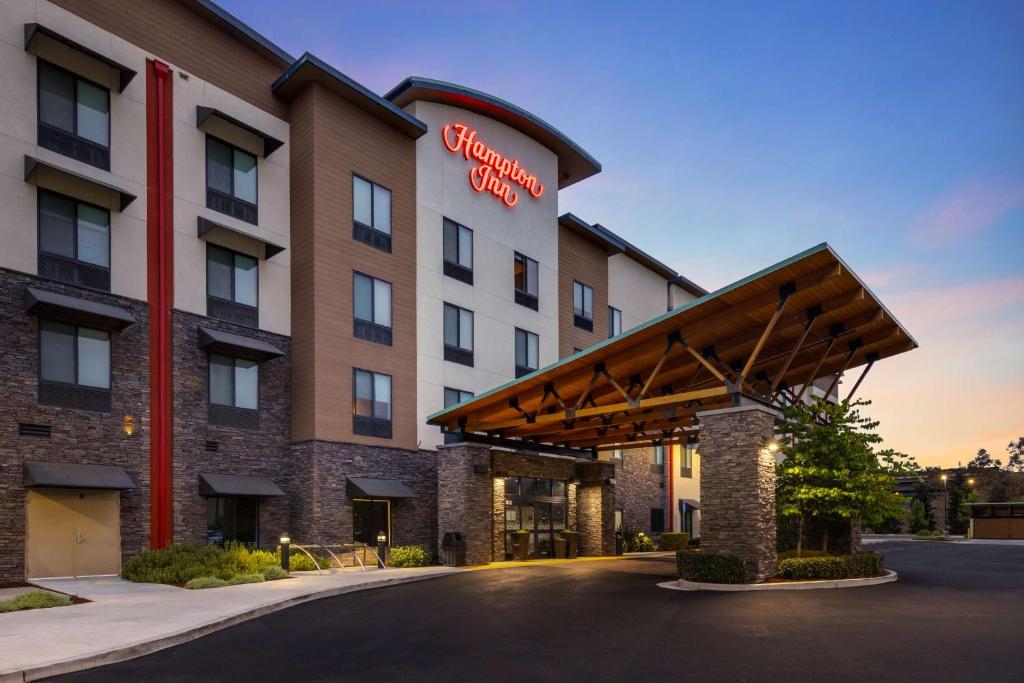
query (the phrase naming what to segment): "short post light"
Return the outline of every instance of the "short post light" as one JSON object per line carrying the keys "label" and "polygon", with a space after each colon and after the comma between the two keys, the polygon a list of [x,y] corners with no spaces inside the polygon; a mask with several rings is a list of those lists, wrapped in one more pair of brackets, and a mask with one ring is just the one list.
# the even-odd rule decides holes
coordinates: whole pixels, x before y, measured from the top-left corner
{"label": "short post light", "polygon": [[281,568],[288,573],[290,565],[290,545],[291,539],[286,533],[279,538],[281,550]]}
{"label": "short post light", "polygon": [[377,535],[377,551],[380,568],[385,568],[385,560],[387,536],[384,531],[380,531]]}

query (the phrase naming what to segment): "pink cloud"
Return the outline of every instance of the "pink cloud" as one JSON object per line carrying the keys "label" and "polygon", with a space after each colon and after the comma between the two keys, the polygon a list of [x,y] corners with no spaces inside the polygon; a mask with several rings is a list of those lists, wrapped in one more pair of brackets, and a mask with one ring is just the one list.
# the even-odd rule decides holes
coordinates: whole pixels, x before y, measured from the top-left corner
{"label": "pink cloud", "polygon": [[921,290],[889,295],[886,302],[891,311],[913,332],[915,327],[931,329],[940,324],[964,318],[977,318],[983,315],[1024,301],[1024,277],[1008,277],[951,287]]}
{"label": "pink cloud", "polygon": [[942,195],[929,207],[913,219],[907,232],[907,237],[911,242],[925,246],[932,246],[953,243],[984,230],[997,220],[1024,203],[1024,181],[1023,180],[974,181],[959,185]]}

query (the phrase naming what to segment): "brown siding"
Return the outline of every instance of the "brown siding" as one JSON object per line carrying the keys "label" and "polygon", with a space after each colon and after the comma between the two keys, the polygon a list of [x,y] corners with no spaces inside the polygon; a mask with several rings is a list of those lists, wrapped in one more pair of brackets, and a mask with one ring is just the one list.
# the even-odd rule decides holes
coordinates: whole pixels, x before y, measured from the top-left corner
{"label": "brown siding", "polygon": [[241,41],[182,2],[167,0],[52,0],[55,4],[112,33],[179,68],[279,117],[285,117],[286,105],[272,95],[270,86],[287,66]]}
{"label": "brown siding", "polygon": [[[295,125],[292,162],[293,184],[293,244],[307,243],[293,254],[293,279],[295,356],[309,355],[295,364],[295,441],[312,438],[414,449],[417,445],[416,422],[415,141],[314,83],[292,106]],[[392,374],[393,439],[380,439],[352,434],[352,367]],[[353,337],[352,282],[354,269],[392,283],[393,347],[362,341]],[[352,176],[354,172],[392,190],[392,253],[386,253],[352,239]],[[300,108],[313,112],[311,125]],[[312,337],[312,352],[304,350]]]}
{"label": "brown siding", "polygon": [[[559,227],[559,357],[563,358],[572,354],[574,347],[584,349],[607,338],[608,276],[608,258],[605,249],[563,227]],[[574,325],[573,308],[573,280],[591,287],[593,291],[594,323],[592,333]]]}

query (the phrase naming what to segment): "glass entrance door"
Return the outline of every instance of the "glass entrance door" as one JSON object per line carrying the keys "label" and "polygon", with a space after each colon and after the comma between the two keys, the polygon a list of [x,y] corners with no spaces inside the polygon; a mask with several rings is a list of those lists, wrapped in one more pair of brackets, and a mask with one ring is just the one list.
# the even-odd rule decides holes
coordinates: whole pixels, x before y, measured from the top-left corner
{"label": "glass entrance door", "polygon": [[531,531],[529,557],[536,559],[553,557],[554,538],[557,533],[566,528],[568,504],[566,492],[566,482],[555,480],[540,480],[523,477],[510,477],[505,479],[505,559],[514,559],[514,532],[520,530]]}
{"label": "glass entrance door", "polygon": [[382,531],[386,537],[386,542],[390,544],[390,529],[389,500],[353,500],[353,542],[364,543],[370,546],[376,546],[378,534]]}

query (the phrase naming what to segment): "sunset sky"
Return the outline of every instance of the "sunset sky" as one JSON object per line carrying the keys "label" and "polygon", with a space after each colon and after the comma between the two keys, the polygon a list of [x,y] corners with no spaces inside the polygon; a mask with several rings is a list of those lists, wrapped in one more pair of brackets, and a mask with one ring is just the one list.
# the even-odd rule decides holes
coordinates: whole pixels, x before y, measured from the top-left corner
{"label": "sunset sky", "polygon": [[1006,443],[1024,434],[1024,44],[1024,4],[1018,2],[672,3],[466,1],[459,3],[225,0],[220,4],[296,56],[309,50],[380,94],[410,74],[438,78],[486,91],[524,107],[565,132],[604,164],[604,172],[561,193],[559,209],[607,226],[711,290],[823,241],[829,242],[920,342],[920,350],[878,363],[858,393],[875,401],[868,413],[881,420],[886,445],[905,451],[924,464],[956,465],[983,447],[1004,460]]}

